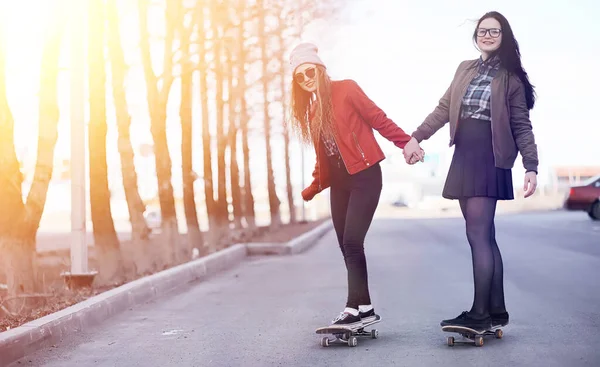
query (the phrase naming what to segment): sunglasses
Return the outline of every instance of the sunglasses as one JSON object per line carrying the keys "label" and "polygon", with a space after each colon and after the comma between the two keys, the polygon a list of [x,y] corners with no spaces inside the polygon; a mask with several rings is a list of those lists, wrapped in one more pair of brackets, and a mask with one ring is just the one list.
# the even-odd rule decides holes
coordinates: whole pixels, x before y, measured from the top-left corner
{"label": "sunglasses", "polygon": [[309,68],[308,68],[302,72],[299,72],[294,75],[294,79],[297,83],[301,84],[305,82],[306,78],[310,80],[314,79],[316,75],[316,69],[313,67]]}

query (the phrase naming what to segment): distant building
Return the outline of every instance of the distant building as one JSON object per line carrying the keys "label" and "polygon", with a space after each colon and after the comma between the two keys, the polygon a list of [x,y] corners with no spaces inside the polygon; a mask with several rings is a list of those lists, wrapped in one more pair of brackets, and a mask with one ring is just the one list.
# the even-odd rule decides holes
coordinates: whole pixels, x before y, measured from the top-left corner
{"label": "distant building", "polygon": [[600,174],[600,166],[558,166],[552,168],[553,173],[555,177],[555,184],[559,187],[569,186],[578,184]]}

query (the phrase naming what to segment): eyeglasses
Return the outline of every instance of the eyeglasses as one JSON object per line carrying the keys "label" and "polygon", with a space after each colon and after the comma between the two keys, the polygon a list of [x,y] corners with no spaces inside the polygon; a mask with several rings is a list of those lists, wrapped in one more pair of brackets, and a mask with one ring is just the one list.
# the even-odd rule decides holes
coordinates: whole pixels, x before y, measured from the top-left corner
{"label": "eyeglasses", "polygon": [[498,38],[499,37],[501,33],[501,29],[497,28],[492,28],[488,29],[484,28],[478,28],[477,31],[477,36],[480,37],[485,37],[489,31],[490,37],[494,38]]}
{"label": "eyeglasses", "polygon": [[305,82],[305,77],[309,79],[314,79],[316,75],[316,69],[313,67],[309,68],[308,68],[302,72],[299,72],[294,75],[294,79],[297,83],[301,84]]}

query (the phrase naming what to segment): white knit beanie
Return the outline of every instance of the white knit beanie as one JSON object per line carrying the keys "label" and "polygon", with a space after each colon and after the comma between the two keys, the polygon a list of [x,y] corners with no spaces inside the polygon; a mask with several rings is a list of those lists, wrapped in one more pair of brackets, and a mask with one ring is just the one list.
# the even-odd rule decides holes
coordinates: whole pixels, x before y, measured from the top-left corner
{"label": "white knit beanie", "polygon": [[311,43],[301,43],[295,47],[292,51],[290,55],[290,65],[291,63],[293,73],[295,74],[296,68],[303,64],[308,63],[314,64],[321,65],[325,68],[325,65],[318,55],[318,50],[317,46]]}

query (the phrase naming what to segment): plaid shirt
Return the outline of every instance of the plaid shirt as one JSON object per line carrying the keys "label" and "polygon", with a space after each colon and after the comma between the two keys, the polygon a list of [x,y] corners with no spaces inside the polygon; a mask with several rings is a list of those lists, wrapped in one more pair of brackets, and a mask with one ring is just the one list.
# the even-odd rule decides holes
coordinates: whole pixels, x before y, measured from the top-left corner
{"label": "plaid shirt", "polygon": [[477,74],[470,83],[464,96],[462,102],[462,109],[461,118],[468,118],[491,121],[490,101],[491,99],[491,83],[498,71],[500,64],[500,59],[497,56],[485,62],[480,58],[478,64],[478,70]]}

